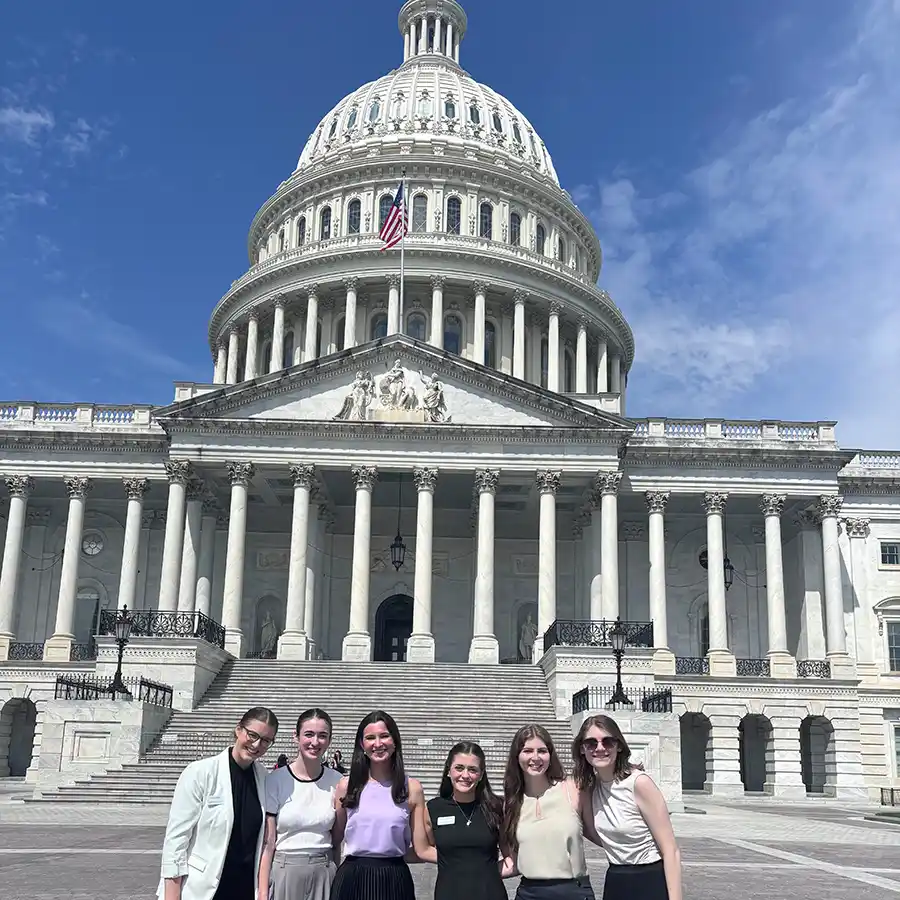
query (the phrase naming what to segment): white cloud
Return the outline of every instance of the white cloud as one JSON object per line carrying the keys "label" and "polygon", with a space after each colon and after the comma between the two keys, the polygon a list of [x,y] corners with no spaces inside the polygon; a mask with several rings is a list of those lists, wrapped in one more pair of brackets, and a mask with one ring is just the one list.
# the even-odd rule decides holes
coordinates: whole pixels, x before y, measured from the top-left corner
{"label": "white cloud", "polygon": [[52,130],[55,123],[52,113],[44,109],[26,109],[19,107],[7,106],[0,108],[0,139],[7,140],[32,146],[36,146],[39,138],[44,132]]}
{"label": "white cloud", "polygon": [[900,0],[873,0],[858,21],[858,30],[832,60],[805,59],[805,72],[822,72],[815,90],[787,91],[779,103],[731,129],[701,164],[673,179],[663,192],[641,189],[641,175],[609,179],[590,192],[589,206],[604,246],[603,284],[623,308],[636,332],[637,358],[630,389],[634,413],[838,418],[840,436],[845,445],[900,446],[900,420],[887,401],[900,381],[900,116]]}
{"label": "white cloud", "polygon": [[70,159],[88,154],[96,143],[103,139],[107,133],[104,128],[90,125],[84,118],[78,118],[70,127],[68,131],[61,140],[61,146]]}

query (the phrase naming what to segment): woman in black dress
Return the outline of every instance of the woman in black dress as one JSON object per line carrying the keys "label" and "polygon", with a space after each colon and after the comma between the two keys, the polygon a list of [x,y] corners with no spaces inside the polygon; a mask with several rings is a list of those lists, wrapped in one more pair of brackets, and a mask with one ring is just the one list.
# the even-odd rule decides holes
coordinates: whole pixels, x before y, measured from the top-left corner
{"label": "woman in black dress", "polygon": [[425,861],[437,862],[438,873],[434,891],[434,900],[506,900],[507,894],[501,879],[512,872],[505,872],[499,840],[503,806],[491,789],[487,775],[484,752],[477,743],[459,742],[450,751],[445,765],[440,788],[440,796],[427,802],[424,822],[428,848],[416,847],[417,855]]}

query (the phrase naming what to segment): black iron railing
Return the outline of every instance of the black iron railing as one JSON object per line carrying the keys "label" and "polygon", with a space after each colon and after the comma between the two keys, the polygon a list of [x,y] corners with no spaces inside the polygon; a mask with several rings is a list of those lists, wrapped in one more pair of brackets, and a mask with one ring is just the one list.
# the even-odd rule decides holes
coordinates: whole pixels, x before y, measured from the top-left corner
{"label": "black iron railing", "polygon": [[[132,612],[132,625],[130,637],[178,637],[197,638],[224,649],[225,643],[225,628],[221,625],[202,613],[143,611]],[[99,635],[115,635],[115,625],[119,612],[115,610],[103,610],[100,617]]]}
{"label": "black iron railing", "polygon": [[761,658],[759,659],[736,659],[736,672],[737,676],[746,677],[769,677],[771,671],[769,658]]}
{"label": "black iron railing", "polygon": [[[612,642],[610,634],[617,622],[610,620],[556,620],[550,626],[544,635],[544,649],[554,646],[579,646],[612,647]],[[653,648],[653,624],[646,622],[620,622],[619,624],[625,632],[625,647]]]}
{"label": "black iron railing", "polygon": [[[114,699],[110,681],[93,676],[79,676],[61,675],[56,678],[55,699],[64,700],[92,701]],[[134,700],[168,708],[172,708],[173,690],[171,686],[140,677],[141,678],[122,678],[123,682],[130,692]]]}
{"label": "black iron railing", "polygon": [[70,649],[70,661],[74,662],[95,660],[97,657],[97,647],[95,639],[91,638],[89,642],[73,644]]}
{"label": "black iron railing", "polygon": [[707,657],[676,657],[676,675],[709,675],[709,661]]}
{"label": "black iron railing", "polygon": [[277,659],[277,650],[259,650],[247,654],[246,659]]}
{"label": "black iron railing", "polygon": [[818,678],[829,679],[831,676],[830,662],[827,660],[814,660],[797,660],[797,676],[800,678]]}
{"label": "black iron railing", "polygon": [[895,807],[900,806],[900,789],[896,788],[881,788],[881,805]]}
{"label": "black iron railing", "polygon": [[44,643],[12,642],[9,647],[8,658],[9,661],[39,661],[43,659],[44,649]]}
{"label": "black iron railing", "polygon": [[500,664],[505,665],[532,665],[532,660],[519,657],[508,657],[500,660]]}
{"label": "black iron railing", "polygon": [[637,688],[624,691],[631,701],[630,704],[611,702],[615,689],[611,686],[593,686],[584,688],[573,695],[572,702],[572,712],[575,714],[604,709],[613,711],[620,710],[630,711],[639,710],[646,713],[672,713],[672,689],[657,689]]}

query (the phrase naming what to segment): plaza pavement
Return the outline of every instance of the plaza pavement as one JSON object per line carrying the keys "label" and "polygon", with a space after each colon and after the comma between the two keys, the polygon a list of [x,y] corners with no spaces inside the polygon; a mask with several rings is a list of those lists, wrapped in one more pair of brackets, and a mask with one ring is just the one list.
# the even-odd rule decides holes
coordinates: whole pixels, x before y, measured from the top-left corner
{"label": "plaza pavement", "polygon": [[[900,825],[868,821],[863,815],[875,812],[826,802],[793,805],[743,800],[727,804],[703,798],[687,798],[688,812],[672,816],[684,857],[685,900],[886,900],[900,897]],[[0,896],[5,900],[97,900],[153,900],[158,877],[159,855],[167,809],[159,807],[110,808],[94,806],[0,802]],[[431,897],[434,874],[432,866],[418,865],[412,868],[420,900]],[[605,864],[600,853],[591,848],[589,864],[597,898],[601,897]],[[510,894],[514,893],[516,881],[509,881]]]}

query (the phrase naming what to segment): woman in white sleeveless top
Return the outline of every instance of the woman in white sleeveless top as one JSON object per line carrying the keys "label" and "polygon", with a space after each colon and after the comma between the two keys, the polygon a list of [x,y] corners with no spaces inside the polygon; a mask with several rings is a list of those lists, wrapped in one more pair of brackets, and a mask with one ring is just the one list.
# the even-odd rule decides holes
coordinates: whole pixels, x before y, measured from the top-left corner
{"label": "woman in white sleeveless top", "polygon": [[598,715],[585,719],[573,744],[574,777],[580,790],[590,794],[594,821],[585,823],[587,836],[601,845],[607,854],[609,866],[604,887],[603,900],[682,900],[681,860],[664,797],[654,781],[637,765],[630,763],[630,749],[616,722],[608,716]]}

